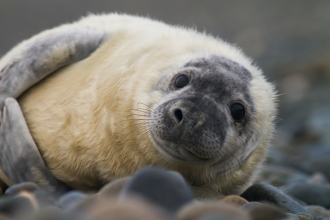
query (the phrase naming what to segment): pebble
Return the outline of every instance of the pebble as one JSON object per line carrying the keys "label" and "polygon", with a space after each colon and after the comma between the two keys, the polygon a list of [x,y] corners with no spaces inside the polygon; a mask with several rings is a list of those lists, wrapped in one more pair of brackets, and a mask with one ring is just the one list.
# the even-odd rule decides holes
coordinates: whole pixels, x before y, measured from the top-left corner
{"label": "pebble", "polygon": [[294,214],[290,213],[286,213],[286,218],[282,219],[285,220],[299,220],[298,216]]}
{"label": "pebble", "polygon": [[61,209],[66,210],[72,209],[72,208],[87,197],[86,195],[80,192],[76,191],[72,191],[72,192],[67,193],[62,196],[58,199],[58,205]]}
{"label": "pebble", "polygon": [[254,201],[267,202],[272,203],[278,206],[287,212],[295,214],[300,213],[309,213],[307,209],[295,201],[287,195],[286,195],[276,188],[275,187],[265,183],[258,183],[249,187],[241,196],[242,197],[249,201]]}
{"label": "pebble", "polygon": [[2,197],[0,200],[0,214],[4,215],[11,218],[19,218],[19,216],[23,215],[27,216],[29,215],[35,210],[33,205],[28,198],[22,197]]}
{"label": "pebble", "polygon": [[196,220],[212,218],[228,220],[249,220],[248,214],[234,206],[228,204],[222,203],[206,202],[202,202],[204,203],[192,203],[184,207],[178,212],[176,216],[176,220]]}
{"label": "pebble", "polygon": [[306,207],[313,216],[317,216],[330,217],[330,215],[328,211],[324,207],[315,205],[310,205],[312,206],[306,206]]}
{"label": "pebble", "polygon": [[[326,202],[327,194],[330,189],[327,178],[321,173],[315,173],[307,178],[303,174],[288,176],[283,187],[283,192],[277,188],[266,183],[258,183],[251,186],[241,195],[225,195],[204,187],[190,187],[179,173],[159,168],[149,168],[141,170],[133,175],[113,181],[104,186],[98,193],[91,195],[76,191],[72,191],[57,198],[42,190],[35,183],[24,183],[14,185],[8,188],[0,199],[0,220],[5,220],[15,218],[31,220],[88,220],[127,219],[140,220],[144,219],[167,220],[171,219],[182,220],[308,220],[330,219],[330,213],[326,206],[304,204],[312,199]],[[294,192],[298,195],[297,201],[302,200],[302,205],[295,201],[289,195]],[[303,177],[301,182],[293,180],[298,176]],[[291,170],[286,174],[291,175]],[[304,196],[310,199],[305,200]]]}
{"label": "pebble", "polygon": [[30,182],[26,182],[22,183],[16,184],[10,187],[5,191],[4,195],[16,195],[23,191],[32,192],[36,190],[39,190],[40,188],[37,184]]}
{"label": "pebble", "polygon": [[[168,216],[161,210],[157,207],[150,204],[142,200],[135,198],[125,199],[120,202],[117,200],[108,200],[97,197],[95,197],[96,199],[93,204],[91,204],[88,211],[83,215],[83,219],[86,220],[136,220],[169,220]],[[79,220],[81,216],[77,216]]]}
{"label": "pebble", "polygon": [[219,201],[221,202],[233,205],[237,207],[239,207],[248,203],[249,202],[245,199],[237,195],[228,195],[230,196],[226,196]]}
{"label": "pebble", "polygon": [[254,205],[254,206],[249,208],[248,212],[251,219],[256,220],[266,220],[264,219],[271,220],[276,220],[285,218],[286,216],[285,212],[280,208],[272,204],[262,203],[258,203],[260,204]]}
{"label": "pebble", "polygon": [[99,196],[108,197],[117,197],[124,186],[125,185],[130,181],[132,177],[123,177],[125,178],[120,178],[110,182],[103,187],[102,188],[98,193]]}
{"label": "pebble", "polygon": [[329,183],[328,179],[323,173],[318,172],[314,173],[308,180],[308,183],[319,185],[323,185]]}
{"label": "pebble", "polygon": [[125,185],[120,194],[120,198],[127,198],[136,196],[140,196],[148,201],[152,204],[157,205],[172,214],[176,212],[183,206],[193,201],[193,194],[190,187],[184,180],[182,177],[178,177],[177,175],[160,168],[148,168],[140,171],[133,175],[131,180]]}
{"label": "pebble", "polygon": [[315,220],[312,215],[311,215],[307,213],[301,213],[297,214],[298,219],[301,220]]}
{"label": "pebble", "polygon": [[304,202],[309,205],[318,205],[322,206],[326,208],[330,208],[330,185],[318,185],[307,183],[294,183],[296,184],[291,184],[286,186],[282,188],[283,192],[284,192]]}
{"label": "pebble", "polygon": [[40,211],[35,213],[31,218],[31,220],[65,220],[64,214],[62,212],[58,207],[54,206],[50,206]]}
{"label": "pebble", "polygon": [[274,186],[282,186],[290,183],[299,182],[307,182],[309,178],[310,177],[306,174],[296,169],[292,168],[291,168],[277,164],[270,164],[262,169],[259,179],[261,181],[266,182]]}

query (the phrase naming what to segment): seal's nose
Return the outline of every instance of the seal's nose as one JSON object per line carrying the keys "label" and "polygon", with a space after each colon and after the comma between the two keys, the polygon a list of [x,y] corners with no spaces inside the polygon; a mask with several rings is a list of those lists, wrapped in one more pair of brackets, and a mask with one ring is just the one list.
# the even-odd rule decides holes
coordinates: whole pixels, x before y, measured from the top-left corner
{"label": "seal's nose", "polygon": [[202,113],[198,107],[193,103],[185,101],[185,102],[180,101],[175,103],[169,108],[168,113],[168,117],[169,117],[171,121],[173,126],[172,128],[172,132],[176,133],[176,132],[180,133],[184,132],[188,130],[192,131],[196,124],[200,124],[201,122],[202,117]]}
{"label": "seal's nose", "polygon": [[183,117],[183,113],[181,109],[179,108],[175,108],[174,110],[173,117],[175,122],[176,120],[177,124],[180,124],[181,120],[182,122]]}

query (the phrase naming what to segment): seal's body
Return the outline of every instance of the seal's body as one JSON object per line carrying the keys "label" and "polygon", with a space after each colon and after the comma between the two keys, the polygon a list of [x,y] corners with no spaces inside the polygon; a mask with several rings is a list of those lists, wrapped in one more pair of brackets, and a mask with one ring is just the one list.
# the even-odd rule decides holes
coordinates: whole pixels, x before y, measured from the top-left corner
{"label": "seal's body", "polygon": [[[29,129],[43,159],[53,175],[62,181],[75,188],[87,190],[97,188],[114,179],[129,175],[145,166],[162,166],[178,171],[193,185],[204,186],[226,193],[238,192],[245,188],[253,179],[262,162],[273,131],[273,122],[275,113],[274,94],[273,88],[264,78],[260,70],[236,48],[220,40],[192,30],[172,26],[148,19],[124,15],[111,14],[87,17],[78,22],[43,33],[31,40],[20,45],[0,61],[0,68],[5,67],[4,75],[12,69],[27,66],[30,72],[38,73],[43,71],[53,73],[26,91],[16,92],[18,100]],[[6,66],[13,59],[24,60],[24,54],[34,53],[25,46],[35,43],[34,48],[39,46],[38,41],[43,41],[43,45],[54,44],[59,33],[71,33],[73,28],[94,26],[99,28],[97,33],[103,33],[90,42],[95,44],[89,54],[64,65],[59,64],[77,54],[81,36],[73,39],[78,46],[65,53],[52,50],[48,55],[34,60],[44,59],[47,61],[26,65]],[[31,81],[26,89],[43,77],[38,76],[38,80]],[[2,94],[8,93],[7,97],[15,97],[4,89]],[[16,54],[23,54],[18,59]]]}

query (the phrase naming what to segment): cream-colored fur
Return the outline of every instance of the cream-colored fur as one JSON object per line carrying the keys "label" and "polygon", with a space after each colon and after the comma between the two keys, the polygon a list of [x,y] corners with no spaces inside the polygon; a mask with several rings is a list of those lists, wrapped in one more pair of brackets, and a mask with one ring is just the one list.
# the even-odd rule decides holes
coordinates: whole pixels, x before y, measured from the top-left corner
{"label": "cream-colored fur", "polygon": [[[32,135],[48,167],[56,177],[74,187],[80,189],[98,188],[108,181],[131,174],[141,168],[153,165],[162,166],[179,171],[193,184],[207,186],[225,193],[239,192],[250,183],[265,157],[265,153],[272,135],[276,107],[274,103],[275,96],[273,86],[266,82],[262,73],[241,51],[219,39],[186,28],[170,26],[163,23],[143,18],[125,15],[112,14],[108,15],[91,15],[74,24],[66,25],[37,35],[34,39],[79,25],[95,26],[95,29],[105,30],[112,35],[110,39],[86,59],[61,69],[46,78],[23,94],[18,100]],[[210,54],[218,54],[243,65],[252,75],[251,90],[256,112],[255,124],[259,132],[259,144],[255,150],[239,168],[223,176],[216,176],[208,167],[177,164],[163,158],[157,151],[149,139],[145,126],[141,125],[141,121],[130,120],[142,118],[135,115],[134,109],[152,107],[162,98],[162,94],[153,90],[161,75],[168,70],[178,68],[193,58]],[[20,49],[30,41],[25,41],[1,60],[0,64],[18,54]]]}

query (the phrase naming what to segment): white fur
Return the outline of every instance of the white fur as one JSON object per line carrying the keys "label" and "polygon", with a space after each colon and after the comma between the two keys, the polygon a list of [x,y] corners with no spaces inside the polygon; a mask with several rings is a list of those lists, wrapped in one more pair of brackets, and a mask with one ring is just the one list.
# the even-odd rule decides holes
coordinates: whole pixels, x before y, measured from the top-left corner
{"label": "white fur", "polygon": [[[45,31],[20,44],[0,60],[0,69],[15,57],[19,57],[27,44],[49,36],[60,31],[73,29],[79,27],[91,27],[96,31],[104,32],[111,35],[110,39],[86,59],[62,69],[53,74],[23,94],[19,101],[31,132],[46,163],[55,176],[74,187],[83,189],[100,186],[112,179],[128,175],[143,167],[153,165],[163,166],[180,171],[191,183],[208,185],[212,188],[229,192],[240,190],[249,183],[262,162],[273,131],[273,123],[276,111],[274,87],[265,80],[261,71],[237,48],[221,40],[205,34],[199,33],[192,29],[172,26],[150,19],[126,15],[110,14],[108,15],[91,15],[76,22]],[[251,91],[257,114],[255,122],[259,132],[258,145],[241,167],[225,176],[215,177],[213,173],[205,168],[171,163],[160,156],[148,138],[142,135],[146,132],[145,127],[138,127],[135,121],[125,121],[129,115],[133,114],[140,102],[150,106],[161,99],[162,95],[152,89],[164,72],[180,67],[189,60],[208,54],[217,54],[232,60],[242,65],[252,74]]]}

